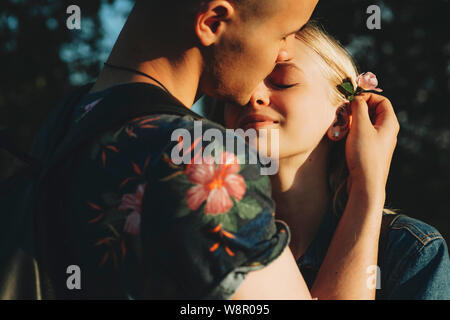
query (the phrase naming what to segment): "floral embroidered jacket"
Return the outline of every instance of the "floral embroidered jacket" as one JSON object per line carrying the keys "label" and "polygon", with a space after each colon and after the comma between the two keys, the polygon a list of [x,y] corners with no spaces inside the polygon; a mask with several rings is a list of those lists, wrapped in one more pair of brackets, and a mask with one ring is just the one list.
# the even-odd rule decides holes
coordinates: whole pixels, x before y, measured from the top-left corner
{"label": "floral embroidered jacket", "polygon": [[[218,164],[207,158],[199,163],[175,164],[171,153],[185,141],[171,139],[174,130],[184,128],[194,137],[194,117],[165,114],[153,114],[136,118],[102,134],[60,169],[62,179],[58,182],[64,191],[63,199],[54,199],[61,202],[62,227],[61,240],[70,256],[67,262],[80,267],[82,280],[77,297],[90,298],[117,298],[139,299],[143,298],[226,299],[231,297],[249,271],[264,267],[277,258],[289,243],[289,229],[285,224],[274,219],[274,203],[272,199],[269,178],[260,174],[260,164],[248,164],[252,151],[249,147],[242,153],[225,151],[224,142],[217,139],[211,142],[203,138],[191,142],[192,159],[199,156],[205,147],[218,147],[215,157],[220,160]],[[117,88],[113,87],[104,91],[86,95],[74,108],[70,131],[109,94]],[[148,85],[148,90],[159,91],[157,103],[185,108],[157,87]],[[213,128],[234,141],[241,139],[214,123],[202,119],[202,131]],[[44,145],[52,121],[58,121],[51,117],[35,140],[37,145]],[[66,273],[65,269],[56,272]]]}

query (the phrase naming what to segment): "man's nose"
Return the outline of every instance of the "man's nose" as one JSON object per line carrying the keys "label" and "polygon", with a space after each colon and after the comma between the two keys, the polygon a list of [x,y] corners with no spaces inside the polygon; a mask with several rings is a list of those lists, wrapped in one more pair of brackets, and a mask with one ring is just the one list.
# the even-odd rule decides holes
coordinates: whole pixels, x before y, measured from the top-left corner
{"label": "man's nose", "polygon": [[291,35],[292,36],[287,37],[285,41],[283,46],[280,49],[276,62],[283,62],[288,61],[292,59],[294,55],[294,47],[295,37]]}
{"label": "man's nose", "polygon": [[250,99],[249,104],[250,107],[257,108],[263,106],[268,106],[270,103],[270,98],[269,91],[263,80],[258,86],[255,90]]}

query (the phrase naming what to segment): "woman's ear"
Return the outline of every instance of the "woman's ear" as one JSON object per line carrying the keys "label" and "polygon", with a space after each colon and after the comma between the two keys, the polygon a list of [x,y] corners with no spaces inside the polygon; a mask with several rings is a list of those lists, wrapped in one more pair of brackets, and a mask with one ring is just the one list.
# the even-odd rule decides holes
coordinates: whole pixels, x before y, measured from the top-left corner
{"label": "woman's ear", "polygon": [[195,31],[198,38],[201,44],[205,46],[209,46],[216,42],[217,40],[224,31],[227,23],[235,14],[235,10],[229,1],[223,0],[216,0],[214,1],[209,1],[205,6],[202,11],[198,13],[195,22]]}
{"label": "woman's ear", "polygon": [[348,105],[343,105],[336,110],[336,115],[335,119],[333,123],[328,130],[327,133],[329,139],[334,141],[338,141],[344,138],[347,134],[349,130],[349,126],[350,120],[348,109]]}

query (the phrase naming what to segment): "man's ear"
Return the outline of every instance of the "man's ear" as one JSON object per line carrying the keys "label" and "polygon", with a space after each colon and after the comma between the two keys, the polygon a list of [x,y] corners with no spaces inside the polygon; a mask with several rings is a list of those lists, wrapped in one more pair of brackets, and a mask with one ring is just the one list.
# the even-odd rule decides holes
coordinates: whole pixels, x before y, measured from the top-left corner
{"label": "man's ear", "polygon": [[334,141],[338,141],[344,138],[347,134],[349,130],[350,124],[350,118],[347,105],[346,105],[339,107],[336,112],[336,116],[334,121],[333,122],[333,123],[328,130],[327,133],[329,139]]}
{"label": "man's ear", "polygon": [[203,9],[203,11],[198,13],[195,24],[195,32],[201,44],[205,46],[209,46],[216,42],[225,29],[227,23],[235,14],[235,9],[228,0],[214,0],[207,3]]}

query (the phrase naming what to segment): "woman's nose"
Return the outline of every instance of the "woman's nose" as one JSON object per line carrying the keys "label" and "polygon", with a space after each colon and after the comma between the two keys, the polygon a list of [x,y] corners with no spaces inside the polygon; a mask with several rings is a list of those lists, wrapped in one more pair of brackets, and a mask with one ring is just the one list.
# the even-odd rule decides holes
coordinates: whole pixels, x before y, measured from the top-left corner
{"label": "woman's nose", "polygon": [[264,82],[261,82],[255,90],[250,99],[249,103],[251,107],[256,108],[263,106],[268,106],[270,103],[269,91]]}

